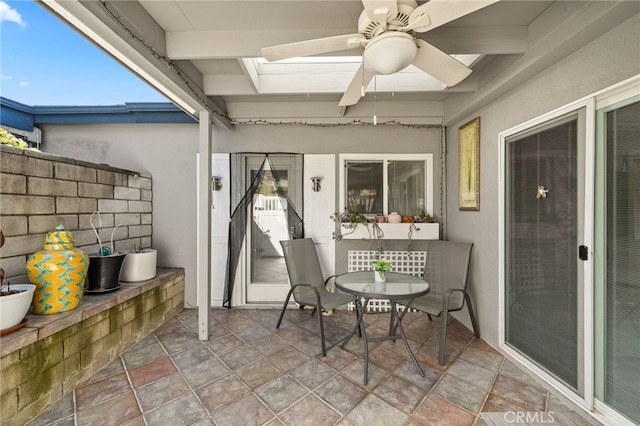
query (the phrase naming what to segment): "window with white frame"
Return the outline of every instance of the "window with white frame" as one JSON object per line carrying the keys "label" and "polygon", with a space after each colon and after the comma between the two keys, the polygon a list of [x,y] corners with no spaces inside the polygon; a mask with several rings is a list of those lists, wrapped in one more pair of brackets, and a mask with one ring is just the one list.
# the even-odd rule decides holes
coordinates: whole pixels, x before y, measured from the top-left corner
{"label": "window with white frame", "polygon": [[343,212],[362,214],[366,216],[385,215],[395,211],[403,215],[418,216],[422,210],[428,214],[433,214],[433,154],[341,154],[340,159],[341,164],[340,189],[340,205]]}

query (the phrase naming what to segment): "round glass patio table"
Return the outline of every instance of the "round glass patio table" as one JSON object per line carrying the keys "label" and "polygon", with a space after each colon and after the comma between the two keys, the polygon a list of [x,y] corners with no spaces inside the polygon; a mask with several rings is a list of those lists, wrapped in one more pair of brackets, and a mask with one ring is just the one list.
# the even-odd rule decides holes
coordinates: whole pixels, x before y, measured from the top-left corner
{"label": "round glass patio table", "polygon": [[[364,342],[364,385],[368,383],[368,343],[386,340],[394,340],[401,338],[409,354],[420,374],[424,377],[424,373],[417,361],[407,341],[401,322],[401,317],[398,313],[397,300],[409,300],[409,303],[405,304],[403,309],[409,309],[415,298],[427,294],[429,290],[429,284],[419,277],[395,272],[385,272],[385,283],[375,281],[373,271],[360,271],[342,274],[335,278],[335,285],[339,290],[357,296],[356,302],[357,320],[352,332],[340,343],[340,347],[344,347],[359,329]],[[363,317],[366,312],[367,305],[371,299],[384,299],[389,301],[391,307],[389,332],[387,336],[367,338]],[[395,334],[397,329],[401,335]]]}

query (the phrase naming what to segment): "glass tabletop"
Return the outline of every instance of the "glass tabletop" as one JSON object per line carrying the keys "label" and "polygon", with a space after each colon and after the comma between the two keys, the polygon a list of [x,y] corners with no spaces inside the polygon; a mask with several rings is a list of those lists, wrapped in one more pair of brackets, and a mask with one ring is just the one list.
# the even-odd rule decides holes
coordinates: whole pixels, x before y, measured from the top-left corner
{"label": "glass tabletop", "polygon": [[421,296],[425,294],[429,291],[429,284],[420,278],[406,274],[391,272],[385,272],[386,283],[374,282],[374,271],[360,271],[347,273],[340,275],[335,278],[335,284],[337,288],[345,292],[361,297],[387,299],[394,300],[412,298]]}

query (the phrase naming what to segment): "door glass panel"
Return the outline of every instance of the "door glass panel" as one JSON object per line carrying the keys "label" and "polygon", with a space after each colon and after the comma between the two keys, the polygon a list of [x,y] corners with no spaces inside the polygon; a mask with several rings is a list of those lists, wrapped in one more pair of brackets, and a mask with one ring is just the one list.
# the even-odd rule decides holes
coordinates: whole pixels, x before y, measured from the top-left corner
{"label": "door glass panel", "polygon": [[506,328],[505,338],[508,344],[538,365],[574,389],[578,389],[579,344],[578,331],[578,281],[577,260],[578,230],[577,115],[507,139],[506,228]]}
{"label": "door glass panel", "polygon": [[[289,239],[287,220],[287,206],[286,201],[278,196],[276,188],[276,177],[286,196],[288,190],[288,170],[267,170],[264,174],[254,198],[252,208],[251,251],[252,257],[250,265],[252,283],[287,283],[287,272],[280,241]],[[252,181],[259,170],[252,170]]]}
{"label": "door glass panel", "polygon": [[637,423],[640,423],[640,214],[640,104],[638,102],[606,113],[607,187],[607,229],[605,358],[605,402]]}

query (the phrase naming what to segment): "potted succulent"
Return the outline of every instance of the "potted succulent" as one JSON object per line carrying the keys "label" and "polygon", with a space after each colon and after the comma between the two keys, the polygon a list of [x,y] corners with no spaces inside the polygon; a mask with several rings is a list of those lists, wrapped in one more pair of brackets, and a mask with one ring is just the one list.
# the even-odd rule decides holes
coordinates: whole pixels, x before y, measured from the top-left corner
{"label": "potted succulent", "polygon": [[136,282],[145,281],[154,278],[156,275],[157,253],[156,249],[144,248],[141,246],[136,246],[133,250],[126,255],[120,274],[120,280],[126,282]]}
{"label": "potted succulent", "polygon": [[126,252],[115,252],[114,249],[113,237],[115,232],[120,225],[115,226],[111,234],[111,247],[103,246],[98,232],[93,223],[93,215],[98,214],[100,226],[102,226],[99,212],[92,212],[90,220],[91,226],[98,240],[99,249],[97,253],[93,253],[89,255],[89,266],[85,292],[88,294],[95,294],[113,291],[119,289],[120,285],[120,276],[121,268],[127,254]]}
{"label": "potted succulent", "polygon": [[[4,281],[5,270],[0,267],[0,335],[8,334],[25,326],[27,322],[26,314],[31,306],[35,287],[33,284],[11,284]],[[4,246],[5,238],[0,229],[0,247]]]}
{"label": "potted succulent", "polygon": [[374,272],[374,278],[376,282],[386,282],[385,272],[390,270],[393,266],[392,262],[382,259],[378,259],[371,263],[371,267],[373,268]]}

